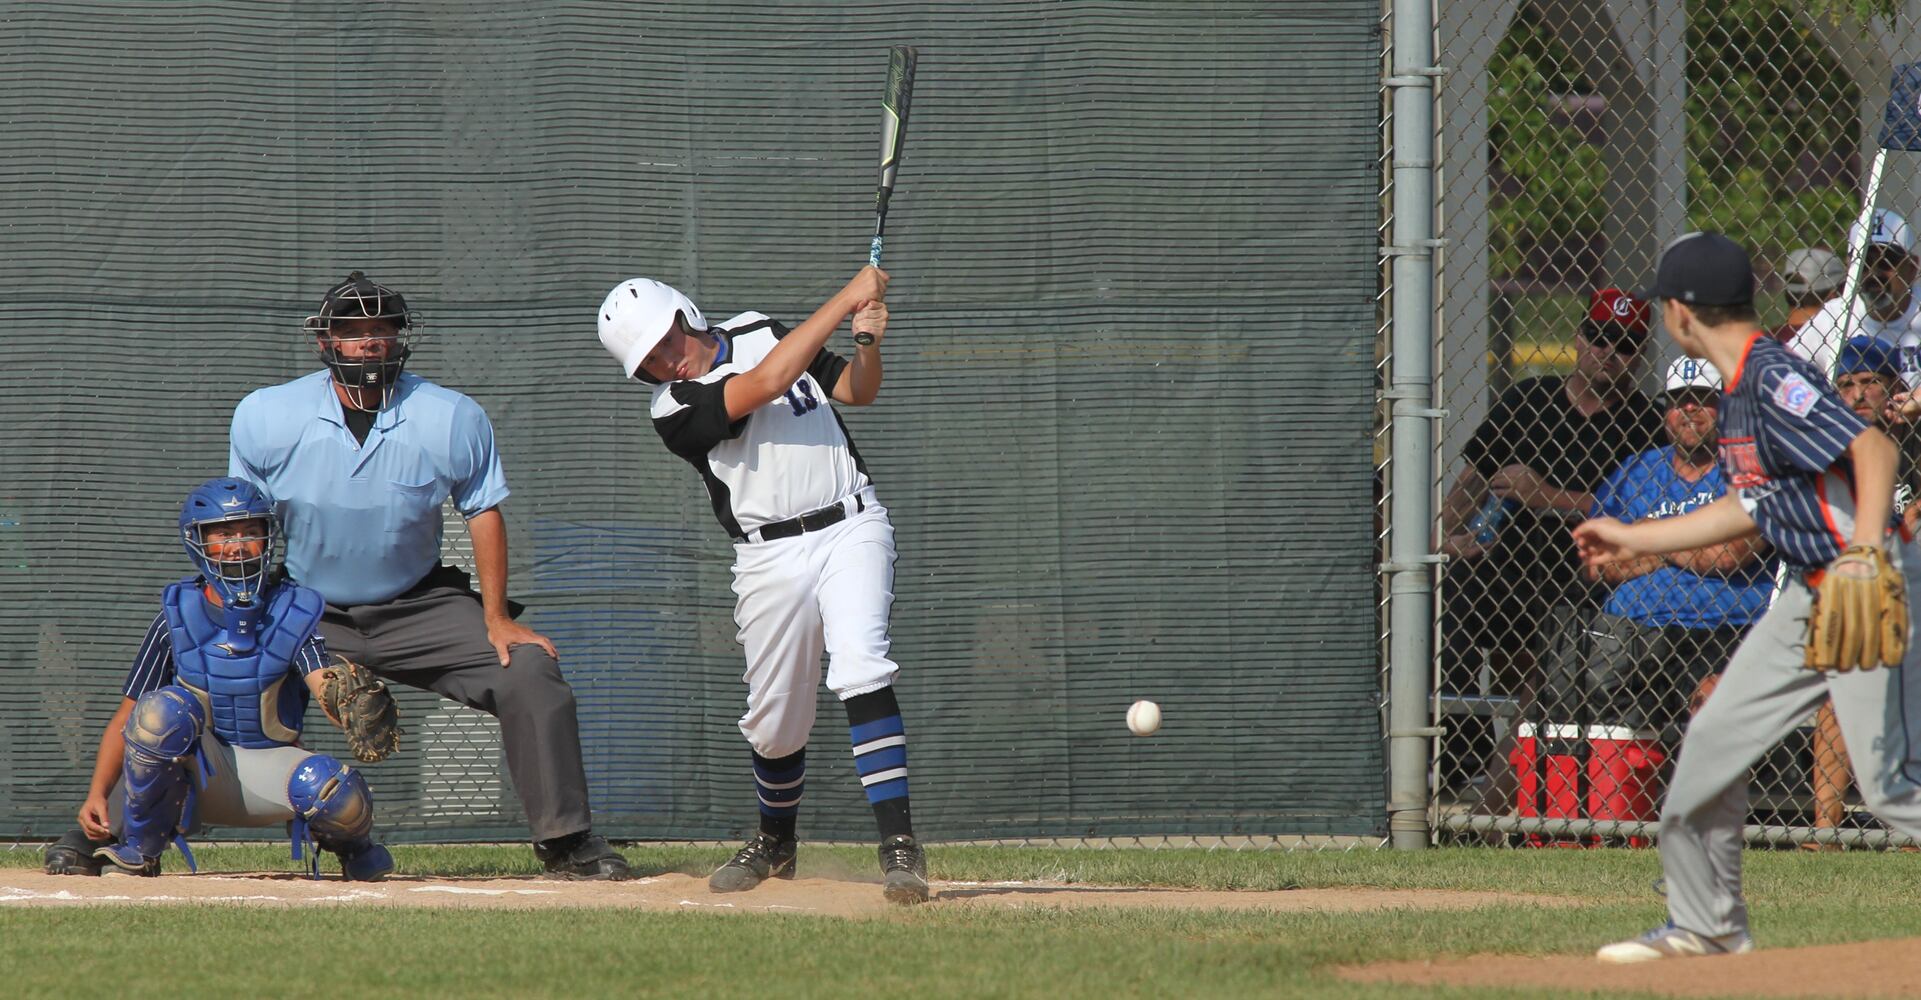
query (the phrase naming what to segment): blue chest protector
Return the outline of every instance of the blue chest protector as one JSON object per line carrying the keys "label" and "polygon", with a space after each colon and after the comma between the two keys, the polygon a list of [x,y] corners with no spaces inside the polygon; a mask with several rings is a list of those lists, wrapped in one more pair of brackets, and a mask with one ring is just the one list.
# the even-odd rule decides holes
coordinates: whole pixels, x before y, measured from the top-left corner
{"label": "blue chest protector", "polygon": [[196,578],[171,584],[163,594],[163,607],[168,623],[178,683],[193,692],[207,710],[212,732],[228,745],[247,748],[270,748],[294,743],[299,736],[310,693],[292,663],[297,652],[313,635],[324,610],[324,599],[315,591],[286,583],[273,589],[254,641],[237,643],[211,614]]}

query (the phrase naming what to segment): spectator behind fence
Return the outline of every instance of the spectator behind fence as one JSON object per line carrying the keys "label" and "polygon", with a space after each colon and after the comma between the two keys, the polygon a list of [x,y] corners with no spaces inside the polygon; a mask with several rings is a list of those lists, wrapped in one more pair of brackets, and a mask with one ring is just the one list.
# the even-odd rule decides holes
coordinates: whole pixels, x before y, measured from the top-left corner
{"label": "spectator behind fence", "polygon": [[1502,692],[1525,695],[1533,663],[1531,646],[1550,607],[1595,604],[1595,589],[1580,575],[1567,527],[1593,507],[1593,491],[1620,460],[1653,446],[1661,418],[1651,401],[1635,388],[1635,372],[1649,331],[1647,306],[1618,289],[1606,288],[1592,293],[1588,311],[1575,338],[1575,367],[1568,375],[1531,378],[1516,385],[1494,405],[1463,451],[1466,467],[1451,487],[1443,509],[1444,551],[1452,558],[1446,576],[1444,687],[1461,693],[1475,690],[1476,650],[1488,651]]}
{"label": "spectator behind fence", "polygon": [[1846,274],[1845,260],[1824,248],[1804,248],[1791,251],[1786,255],[1781,273],[1783,281],[1783,295],[1788,311],[1786,321],[1769,334],[1782,343],[1792,345],[1798,332],[1820,311],[1827,301],[1841,294]]}
{"label": "spectator behind fence", "polygon": [[[1852,336],[1841,350],[1834,383],[1841,400],[1860,416],[1889,434],[1901,449],[1894,494],[1895,509],[1912,531],[1921,508],[1914,503],[1921,480],[1921,461],[1917,461],[1921,434],[1892,408],[1891,401],[1904,387],[1894,349],[1885,341],[1869,336]],[[1845,797],[1850,783],[1850,762],[1831,700],[1818,709],[1811,743],[1814,824],[1817,829],[1838,828],[1845,815]],[[1827,845],[1804,843],[1802,847],[1818,849]]]}
{"label": "spectator behind fence", "polygon": [[1921,496],[1921,430],[1895,405],[1904,397],[1906,388],[1896,349],[1886,341],[1868,336],[1854,336],[1842,350],[1835,376],[1835,387],[1840,398],[1859,415],[1889,435],[1899,447],[1899,460],[1894,497],[1895,510],[1911,530],[1921,526],[1921,506],[1914,501]]}
{"label": "spectator behind fence", "polygon": [[[1859,335],[1878,337],[1901,351],[1899,367],[1905,372],[1921,369],[1921,297],[1914,293],[1917,269],[1916,237],[1912,228],[1899,214],[1880,208],[1872,214],[1865,240],[1865,260],[1859,289],[1844,321],[1844,296],[1829,300],[1788,343],[1792,351],[1816,363],[1823,371],[1832,371],[1844,338]],[[1850,228],[1850,246],[1862,240],[1861,227],[1858,221]]]}
{"label": "spectator behind fence", "polygon": [[[1757,537],[1661,555],[1648,555],[1591,568],[1588,575],[1614,587],[1602,611],[1585,620],[1575,616],[1565,624],[1544,667],[1549,689],[1537,714],[1552,721],[1628,726],[1677,743],[1687,702],[1700,683],[1725,663],[1748,626],[1767,609],[1773,586],[1764,543]],[[1723,380],[1710,363],[1685,357],[1671,364],[1664,383],[1664,426],[1669,443],[1629,458],[1597,489],[1592,517],[1612,517],[1625,523],[1677,516],[1707,505],[1728,492],[1718,463],[1717,404]]]}

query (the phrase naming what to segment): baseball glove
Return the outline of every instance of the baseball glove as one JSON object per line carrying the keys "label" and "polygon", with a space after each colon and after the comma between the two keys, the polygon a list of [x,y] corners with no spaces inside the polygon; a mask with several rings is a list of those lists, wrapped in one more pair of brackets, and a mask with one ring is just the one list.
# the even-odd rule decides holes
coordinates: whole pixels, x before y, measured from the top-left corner
{"label": "baseball glove", "polygon": [[354,757],[359,761],[369,763],[381,761],[399,749],[401,733],[396,703],[385,682],[365,667],[336,654],[324,672],[321,699],[323,711],[342,728]]}
{"label": "baseball glove", "polygon": [[1909,615],[1904,580],[1880,546],[1849,546],[1828,565],[1815,590],[1805,650],[1805,667],[1821,671],[1844,671],[1901,665],[1908,641]]}

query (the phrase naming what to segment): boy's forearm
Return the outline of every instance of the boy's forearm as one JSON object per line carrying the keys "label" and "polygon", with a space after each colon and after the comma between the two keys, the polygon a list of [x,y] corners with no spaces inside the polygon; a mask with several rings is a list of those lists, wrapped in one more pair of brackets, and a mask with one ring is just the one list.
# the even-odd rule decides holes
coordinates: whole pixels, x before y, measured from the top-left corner
{"label": "boy's forearm", "polygon": [[883,373],[883,366],[878,344],[857,346],[848,369],[843,377],[849,380],[850,396],[853,405],[863,406],[873,402],[878,395]]}
{"label": "boy's forearm", "polygon": [[122,705],[109,722],[101,736],[97,747],[95,764],[90,782],[90,794],[103,796],[109,793],[120,777],[124,762],[125,745],[124,740],[124,725],[131,711],[133,700],[123,698]]}
{"label": "boy's forearm", "polygon": [[1732,493],[1722,497],[1707,506],[1677,517],[1647,520],[1632,526],[1634,549],[1642,553],[1663,554],[1715,545],[1742,537],[1756,530],[1756,524]]}
{"label": "boy's forearm", "polygon": [[792,331],[782,338],[763,360],[749,373],[767,394],[778,395],[797,380],[857,303],[847,303],[838,292]]}
{"label": "boy's forearm", "polygon": [[1850,443],[1848,450],[1854,474],[1856,513],[1852,544],[1879,546],[1884,541],[1893,506],[1893,490],[1898,452],[1891,439],[1876,428],[1867,428]]}

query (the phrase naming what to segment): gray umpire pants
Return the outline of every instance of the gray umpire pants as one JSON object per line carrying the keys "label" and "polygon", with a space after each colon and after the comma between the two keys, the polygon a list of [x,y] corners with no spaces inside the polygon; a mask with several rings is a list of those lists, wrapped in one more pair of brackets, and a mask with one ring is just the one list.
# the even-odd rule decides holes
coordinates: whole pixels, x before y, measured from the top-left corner
{"label": "gray umpire pants", "polygon": [[[1798,575],[1783,586],[1773,606],[1739,646],[1714,692],[1688,726],[1661,815],[1659,846],[1671,919],[1680,928],[1716,936],[1747,930],[1747,909],[1741,893],[1742,827],[1748,811],[1748,772],[1764,753],[1806,719],[1825,699],[1832,697],[1858,787],[1869,810],[1890,826],[1912,836],[1921,836],[1921,649],[1911,641],[1907,661],[1898,668],[1842,673],[1813,672],[1803,668],[1805,632],[1813,596]],[[1920,591],[1916,578],[1921,556],[1912,546],[1899,545],[1894,554],[1907,576],[1911,608]]]}
{"label": "gray umpire pants", "polygon": [[365,666],[390,681],[430,691],[498,718],[509,773],[536,841],[544,841],[591,829],[591,813],[580,745],[575,698],[555,659],[535,644],[512,647],[509,666],[503,668],[488,639],[480,600],[471,591],[449,586],[424,587],[384,603],[339,607],[329,603],[319,629],[329,650]]}

